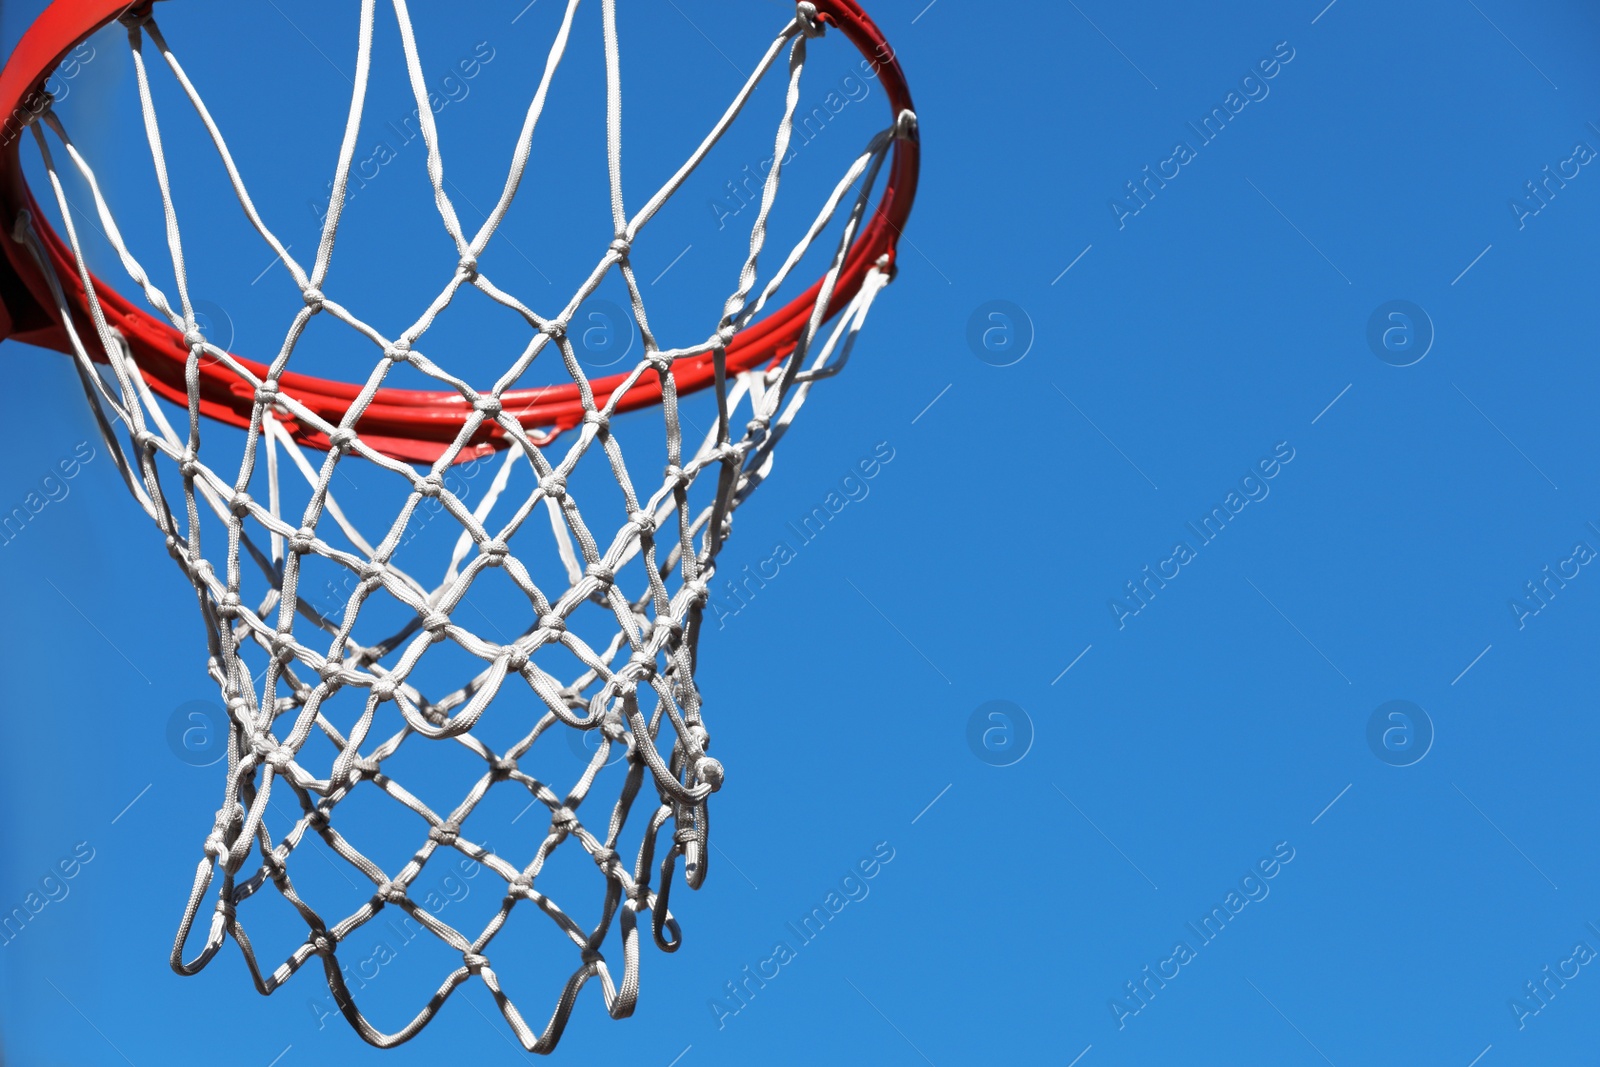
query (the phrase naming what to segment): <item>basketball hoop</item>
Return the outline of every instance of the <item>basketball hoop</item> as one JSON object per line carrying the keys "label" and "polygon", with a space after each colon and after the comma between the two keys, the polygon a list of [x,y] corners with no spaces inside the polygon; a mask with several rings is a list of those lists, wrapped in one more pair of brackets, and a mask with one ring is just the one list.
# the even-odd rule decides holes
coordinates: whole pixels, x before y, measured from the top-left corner
{"label": "basketball hoop", "polygon": [[[481,980],[525,1049],[546,1054],[556,1046],[583,985],[598,977],[612,1018],[631,1015],[639,992],[638,922],[670,953],[682,942],[668,900],[679,858],[691,889],[707,877],[707,797],[721,785],[694,678],[702,612],[734,511],[770,472],[775,449],[816,382],[842,369],[875,298],[893,275],[897,240],[911,208],[918,168],[916,119],[902,73],[881,33],[852,0],[800,2],[724,114],[663,187],[630,217],[621,189],[619,52],[614,0],[601,0],[613,239],[569,303],[547,316],[498,286],[478,264],[517,195],[541,113],[579,4],[571,0],[523,122],[499,200],[476,234],[464,230],[442,181],[440,149],[406,1],[392,0],[441,224],[457,249],[447,287],[399,333],[381,331],[358,316],[361,294],[329,276],[373,59],[376,0],[361,0],[356,78],[315,262],[302,267],[258,211],[224,137],[145,1],[56,0],[27,32],[0,75],[0,223],[0,334],[69,354],[115,462],[195,592],[208,639],[208,666],[230,718],[226,781],[171,953],[173,969],[194,975],[233,938],[260,993],[269,995],[315,958],[344,1017],[368,1043],[389,1048],[418,1034],[465,981]],[[787,95],[744,264],[710,335],[692,345],[662,350],[652,334],[629,257],[648,223],[688,179],[787,55]],[[282,349],[267,362],[212,345],[197,321],[185,270],[185,231],[172,195],[150,78],[162,66],[171,74],[226,170],[240,209],[300,290]],[[126,27],[177,288],[175,300],[159,289],[121,234],[93,164],[75,144],[42,85],[76,44],[116,19]],[[761,261],[811,42],[833,29],[874,64],[893,118],[854,159],[778,269],[763,276]],[[409,1022],[387,1033],[362,1015],[337,963],[339,944],[388,907],[403,911],[462,959]],[[527,1025],[490,963],[491,945],[516,913],[541,912],[576,949],[577,960],[541,1033]],[[423,352],[436,316],[471,292],[521,317],[529,340],[491,385],[475,387]],[[589,381],[566,332],[580,306],[614,270],[627,286],[644,354],[628,371]],[[454,851],[504,880],[504,904],[483,930],[467,934],[420,907],[409,892],[435,855]],[[404,745],[460,745],[484,762],[481,777],[450,811],[434,811],[382,767]],[[419,841],[409,863],[381,868],[341,826],[339,804],[353,795],[386,797],[416,816]],[[318,842],[372,882],[369,900],[335,920],[297,891],[290,869],[307,843]],[[338,320],[373,356],[362,383],[333,382],[289,369],[300,334],[316,315]],[[405,501],[379,536],[366,537],[335,501],[333,476],[352,454],[399,481]],[[547,859],[574,839],[605,878],[600,921],[586,930],[538,886]],[[549,829],[491,848],[473,836],[472,815],[489,791],[511,783],[549,811]],[[243,925],[249,899],[271,888],[289,902],[305,925],[304,938],[275,969],[263,971]],[[394,556],[420,508],[433,507],[461,526],[438,582],[424,583],[399,567]],[[144,306],[90,271],[60,176],[66,170],[88,184],[95,218]],[[578,780],[562,794],[529,770],[542,735],[595,730],[602,739]],[[567,482],[588,455],[613,475],[626,518],[605,540]],[[455,614],[473,583],[492,571],[508,577],[525,601],[486,637]],[[666,468],[628,462],[611,422],[619,413],[660,410]],[[827,271],[790,302],[761,315],[830,223],[838,229]],[[322,612],[301,594],[302,573],[312,564],[342,568],[355,583],[340,611]],[[425,693],[415,675],[432,647],[447,644],[476,663],[448,692]],[[473,730],[516,701],[537,709],[537,722],[512,745],[494,750]],[[526,560],[538,510],[546,512],[564,585],[536,582]],[[452,465],[501,453],[492,484],[471,507],[445,481]],[[697,445],[685,446],[679,398],[713,389],[718,417]],[[607,817],[584,824],[578,810],[614,759],[613,744],[626,751]],[[219,474],[204,420],[239,428],[244,440],[238,473]],[[657,794],[631,867],[618,852],[631,809],[647,779]],[[395,632],[358,635],[363,606],[380,599],[409,617]],[[542,352],[572,380],[542,387],[515,387]],[[23,175],[22,140],[35,143],[50,186],[37,200]],[[437,390],[395,389],[385,379],[401,363],[435,380]],[[615,983],[605,955],[615,918],[624,973]],[[274,789],[299,811],[274,834]],[[205,945],[185,958],[196,926]],[[555,656],[578,665],[558,678]],[[323,767],[312,741],[333,751]]]}
{"label": "basketball hoop", "polygon": [[[9,116],[0,131],[0,205],[5,220],[31,216],[46,261],[42,264],[17,242],[7,242],[0,272],[5,299],[0,311],[0,336],[72,353],[48,279],[53,274],[64,288],[71,317],[80,333],[93,334],[87,291],[79,280],[71,248],[50,228],[26,184],[18,158],[21,129],[49,106],[43,85],[62,58],[83,39],[131,7],[118,0],[55,0],[24,37],[0,74],[0,116]],[[431,464],[471,416],[473,408],[458,391],[378,390],[362,415],[363,437],[393,458]],[[916,139],[898,142],[880,201],[839,270],[830,307],[836,315],[884,256],[891,272],[897,239],[910,213],[918,169]],[[97,278],[93,282],[108,321],[121,333],[158,397],[186,406],[184,332],[145,311]],[[728,340],[727,373],[736,374],[787,356],[805,332],[824,280],[820,279],[807,290]],[[815,6],[819,25],[837,27],[878,70],[893,115],[914,114],[907,84],[887,40],[853,0],[823,0]],[[538,389],[505,391],[501,401],[528,430],[568,431],[581,423],[585,409],[576,383]],[[237,426],[249,426],[254,390],[240,388],[240,377],[226,366],[203,362],[198,393],[202,415]],[[336,424],[361,391],[354,385],[285,371],[280,387],[322,418]],[[628,411],[661,403],[660,384],[619,374],[590,382],[598,406],[607,407],[615,390],[624,391],[614,410]],[[674,387],[680,396],[711,386],[716,376],[710,345],[699,351],[673,356]],[[484,425],[457,460],[461,462],[511,443],[503,429]],[[297,441],[320,450],[328,447],[325,433],[290,420],[287,427]],[[669,186],[668,195],[726,126],[721,124]],[[238,356],[239,366],[258,379],[266,378],[267,366]],[[654,211],[647,207],[628,227],[635,233]],[[770,51],[756,76],[766,72],[774,55]],[[740,103],[754,85],[747,82]]]}

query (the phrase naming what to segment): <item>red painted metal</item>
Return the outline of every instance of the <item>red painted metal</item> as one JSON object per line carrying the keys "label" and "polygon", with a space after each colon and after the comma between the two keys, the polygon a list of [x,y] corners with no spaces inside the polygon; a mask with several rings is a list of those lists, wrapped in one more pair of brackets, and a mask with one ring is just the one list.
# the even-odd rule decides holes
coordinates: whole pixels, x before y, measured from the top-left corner
{"label": "red painted metal", "polygon": [[[0,238],[0,335],[63,351],[70,349],[44,276],[26,249],[9,237],[19,213],[29,210],[81,334],[93,337],[86,300],[70,249],[50,227],[27,186],[19,156],[28,116],[44,107],[43,83],[63,57],[85,38],[129,9],[126,0],[54,0],[22,38],[0,75],[0,213],[5,231]],[[432,463],[457,436],[472,407],[455,391],[381,389],[356,428],[375,449],[407,462]],[[880,201],[848,253],[830,308],[834,314],[848,303],[875,262],[885,255],[893,265],[897,240],[909,215],[918,177],[919,145],[914,136],[896,141]],[[153,391],[181,405],[187,402],[184,374],[187,350],[179,332],[135,305],[96,276],[95,288],[109,321],[125,335]],[[730,373],[766,365],[791,353],[807,323],[821,284],[820,279],[804,293],[735,336],[726,356]],[[821,20],[843,33],[876,68],[893,116],[913,107],[903,72],[883,35],[854,0],[814,0]],[[583,410],[575,383],[505,392],[502,405],[531,430],[567,430],[582,423]],[[204,415],[233,425],[249,425],[254,393],[222,365],[212,362],[201,365],[200,410]],[[279,387],[332,424],[340,421],[359,386],[286,371]],[[672,372],[680,395],[711,386],[715,374],[710,352],[678,360]],[[660,380],[649,372],[619,399],[619,412],[660,403]],[[501,427],[487,421],[459,458],[466,459],[509,444]],[[604,405],[625,379],[621,374],[592,381],[597,404]],[[292,422],[288,428],[302,444],[326,449],[327,437]],[[266,366],[235,354],[255,375],[264,376]]]}

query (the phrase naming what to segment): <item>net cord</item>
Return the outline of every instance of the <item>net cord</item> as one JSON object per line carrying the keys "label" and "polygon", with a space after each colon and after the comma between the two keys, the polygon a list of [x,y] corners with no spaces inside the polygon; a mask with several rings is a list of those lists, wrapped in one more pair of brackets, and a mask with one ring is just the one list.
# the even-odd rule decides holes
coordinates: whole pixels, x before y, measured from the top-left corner
{"label": "net cord", "polygon": [[[622,198],[620,50],[614,0],[600,0],[606,67],[607,158],[614,240],[561,312],[546,319],[494,284],[477,264],[520,191],[536,128],[569,38],[578,3],[569,1],[515,145],[500,199],[470,239],[454,210],[406,0],[392,0],[419,117],[436,211],[459,256],[453,278],[409,327],[390,339],[326,293],[372,61],[376,0],[362,0],[354,85],[317,256],[307,272],[260,217],[218,125],[149,14],[124,17],[177,295],[175,307],[127,246],[93,171],[52,109],[32,129],[84,291],[104,372],[97,368],[29,216],[19,215],[15,232],[47,276],[84,390],[123,479],[193,586],[208,636],[208,669],[227,703],[230,727],[224,796],[207,837],[170,958],[179,974],[198,973],[232,936],[260,993],[271,993],[311,959],[320,957],[335,1003],[364,1040],[384,1048],[412,1038],[472,976],[484,982],[524,1049],[553,1050],[584,984],[598,977],[610,1016],[630,1015],[639,991],[638,913],[649,911],[652,940],[668,952],[682,942],[667,902],[679,859],[689,886],[699,888],[707,874],[708,796],[721,785],[722,767],[709,757],[693,667],[701,617],[733,512],[771,471],[774,451],[815,382],[841,370],[889,270],[875,267],[819,345],[836,282],[891,144],[911,128],[905,119],[874,137],[848,169],[796,246],[758,292],[759,264],[800,97],[808,41],[824,31],[812,4],[802,3],[699,147],[631,218]],[[629,255],[642,230],[720,140],[788,48],[785,100],[746,258],[708,341],[665,351],[653,337]],[[203,337],[190,295],[181,229],[143,47],[147,38],[172,73],[222,162],[244,215],[295,282],[303,301],[263,379]],[[173,425],[99,301],[46,128],[88,187],[102,232],[130,278],[188,343],[186,424]],[[399,907],[463,958],[404,1027],[384,1033],[361,1014],[336,960],[338,946],[386,907]],[[476,411],[426,474],[385,456],[362,441],[357,424],[386,375],[401,361],[457,391]],[[518,313],[535,334],[489,391],[480,393],[417,349],[440,313],[467,287]],[[536,1033],[502,989],[485,951],[523,899],[550,918],[581,954],[541,1032]],[[796,348],[772,366],[728,377],[726,344],[761,312],[857,185],[815,307]],[[338,424],[322,419],[277,385],[312,317],[327,312],[383,353]],[[645,355],[600,407],[565,330],[612,267],[625,281]],[[452,850],[494,871],[508,887],[499,911],[473,939],[442,922],[406,894],[438,849]],[[553,438],[526,431],[498,399],[551,344],[583,397],[584,425],[556,463],[544,453]],[[335,806],[359,786],[380,789],[426,824],[428,837],[399,872],[381,870],[332,825]],[[455,809],[440,815],[379,769],[410,736],[463,745],[485,761],[486,771]],[[203,461],[197,371],[203,359],[225,365],[256,398],[238,473],[230,482]],[[462,824],[494,784],[517,781],[552,817],[532,860],[520,868],[461,833]],[[668,463],[662,483],[641,499],[610,421],[622,396],[646,374],[659,378]],[[331,925],[296,891],[288,862],[310,833],[374,884],[372,900]],[[408,482],[410,493],[383,537],[368,541],[336,503],[331,483],[342,460],[353,453]],[[510,642],[489,641],[453,619],[476,576],[501,566],[526,596],[537,621]],[[547,859],[573,837],[606,876],[599,923],[587,931],[534,886]],[[302,916],[308,935],[277,968],[264,974],[239,917],[239,906],[270,883]],[[430,589],[392,560],[422,500],[432,500],[462,526],[441,582]],[[597,442],[621,491],[627,518],[603,549],[564,483]],[[717,420],[686,459],[671,364],[710,347],[716,359]],[[547,731],[600,730],[600,748],[564,796],[516,766]],[[493,752],[471,732],[510,677],[520,677],[546,708],[533,730],[504,753]],[[443,477],[475,432],[492,418],[512,441],[483,497],[471,508]],[[552,600],[534,582],[508,543],[541,506],[554,534],[569,588]],[[487,664],[460,688],[432,701],[407,680],[428,647],[448,639]],[[361,578],[335,620],[299,595],[301,560],[314,553]],[[625,747],[628,769],[602,835],[590,831],[576,814],[616,744]],[[417,615],[398,632],[367,646],[353,636],[362,604],[380,589]],[[631,873],[614,851],[647,774],[658,796]],[[597,651],[564,627],[565,619],[591,599],[611,609],[617,632]],[[586,669],[566,686],[533,662],[541,646],[562,644]],[[342,732],[320,706],[342,688],[367,689],[363,712]],[[322,779],[296,758],[314,730],[339,752]],[[538,487],[494,528],[491,523],[516,472],[529,471]],[[227,529],[221,571],[203,554],[202,508]],[[279,477],[292,471],[304,481],[309,499],[297,521],[286,518]],[[333,445],[317,464],[294,439],[284,420],[314,427]],[[617,985],[600,950],[614,919],[619,922],[623,975]],[[641,556],[647,587],[630,601],[613,577]],[[381,705],[393,701],[403,724],[386,739],[370,736]],[[269,587],[254,610],[241,600],[247,562]],[[700,475],[717,469],[712,501],[691,509],[689,490]],[[264,505],[247,493],[262,462],[269,495]],[[181,481],[179,517],[164,486],[163,471]],[[203,947],[186,961],[184,950],[196,925],[205,928]],[[277,842],[266,827],[270,813],[293,823]],[[325,517],[351,545],[343,549],[319,533]],[[280,782],[300,813],[287,816],[274,797]],[[315,647],[295,621],[304,620],[327,641]],[[750,409],[743,433],[734,431],[734,411]],[[265,660],[259,674],[246,664],[250,652]],[[268,536],[263,551],[245,520]],[[659,848],[659,890],[650,884]]]}

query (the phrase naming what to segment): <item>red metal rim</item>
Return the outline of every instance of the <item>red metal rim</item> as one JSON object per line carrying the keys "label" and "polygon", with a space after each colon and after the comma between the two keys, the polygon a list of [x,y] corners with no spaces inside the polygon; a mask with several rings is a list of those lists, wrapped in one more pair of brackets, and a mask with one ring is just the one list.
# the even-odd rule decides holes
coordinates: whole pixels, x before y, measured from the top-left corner
{"label": "red metal rim", "polygon": [[[4,257],[0,259],[0,334],[69,353],[71,349],[45,275],[24,246],[9,238],[20,212],[29,210],[81,336],[93,336],[87,301],[69,246],[51,229],[26,183],[19,154],[27,118],[43,106],[42,85],[59,62],[84,39],[129,9],[127,0],[54,0],[25,34],[0,73],[0,189],[0,220],[5,223]],[[453,442],[473,408],[455,391],[381,389],[357,426],[362,438],[378,451],[407,462],[432,463]],[[847,254],[829,314],[843,309],[881,256],[893,264],[897,240],[909,216],[917,182],[919,147],[915,135],[895,141],[880,202]],[[184,375],[187,350],[180,332],[138,307],[95,276],[95,289],[109,322],[124,334],[154,392],[179,404],[188,403]],[[729,372],[750,370],[791,353],[808,321],[822,283],[820,279],[805,292],[739,333],[727,348]],[[893,115],[914,110],[902,70],[883,35],[854,0],[814,0],[820,19],[844,34],[876,68]],[[584,413],[576,384],[506,391],[502,402],[529,430],[560,431],[580,425]],[[250,424],[254,395],[223,365],[201,366],[200,411],[208,417],[240,427]],[[356,385],[285,372],[280,387],[330,423],[338,423],[360,390]],[[713,384],[714,370],[710,353],[678,360],[672,371],[678,393],[689,394]],[[620,412],[660,403],[661,382],[647,372],[617,401]],[[487,422],[458,458],[469,459],[509,444],[501,426]],[[591,381],[597,404],[605,405],[626,378],[621,374]],[[325,449],[329,443],[323,434],[291,422],[286,427],[305,445]],[[265,376],[265,365],[234,354],[254,375]]]}

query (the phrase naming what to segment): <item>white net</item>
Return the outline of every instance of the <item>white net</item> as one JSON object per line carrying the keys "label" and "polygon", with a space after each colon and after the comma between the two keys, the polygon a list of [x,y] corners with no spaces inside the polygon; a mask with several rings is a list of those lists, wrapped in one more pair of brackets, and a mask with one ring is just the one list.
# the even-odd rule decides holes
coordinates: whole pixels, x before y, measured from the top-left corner
{"label": "white net", "polygon": [[[257,212],[219,127],[148,12],[124,17],[176,286],[176,302],[159,288],[123,239],[94,172],[53,110],[32,127],[95,327],[91,337],[76,331],[60,281],[50,275],[84,386],[129,488],[195,590],[209,642],[208,665],[231,719],[226,782],[170,959],[180,974],[198,973],[232,937],[263,995],[318,958],[337,1007],[368,1043],[391,1047],[419,1033],[463,982],[482,981],[525,1049],[553,1050],[582,987],[598,977],[610,1016],[629,1016],[639,993],[639,922],[667,952],[680,941],[667,901],[680,857],[688,885],[700,887],[707,872],[707,797],[721,785],[694,679],[696,643],[715,563],[733,512],[770,471],[774,449],[817,379],[839,370],[889,270],[874,268],[828,328],[838,276],[892,142],[915,129],[909,111],[859,153],[779,268],[764,278],[758,268],[800,92],[808,39],[823,32],[812,4],[802,2],[720,120],[669,181],[630,217],[622,198],[619,61],[614,0],[601,2],[613,240],[567,305],[546,317],[494,283],[478,265],[523,181],[535,130],[579,4],[571,0],[523,122],[500,198],[476,233],[466,233],[448,195],[421,62],[405,0],[393,0],[438,215],[459,257],[449,284],[393,336],[357,316],[359,297],[328,284],[371,65],[376,0],[362,0],[354,89],[315,262],[303,267]],[[698,165],[787,52],[787,95],[746,256],[713,335],[692,347],[662,350],[652,335],[629,255],[642,230]],[[304,296],[265,375],[258,377],[198,328],[145,51],[158,54],[203,125],[248,219]],[[136,358],[98,298],[57,165],[60,150],[92,194],[94,219],[151,308],[185,336],[189,375],[187,423],[152,394]],[[338,962],[338,948],[387,909],[398,909],[460,959],[405,1025],[387,1033],[365,1018]],[[460,395],[473,409],[455,439],[425,471],[395,460],[363,438],[359,423],[377,391],[404,364]],[[423,353],[430,325],[459,299],[492,301],[525,321],[529,340],[489,389],[480,392]],[[767,369],[726,373],[728,342],[758,315],[832,220],[840,233],[808,324],[793,351]],[[315,316],[337,320],[376,351],[370,374],[337,423],[319,416],[279,382]],[[526,1023],[489,962],[495,941],[519,914],[552,923],[576,962],[541,1033]],[[621,274],[643,347],[623,386],[597,400],[565,330],[575,313],[611,272]],[[528,430],[500,400],[542,354],[558,360],[583,397],[584,421],[557,451],[555,434]],[[423,871],[465,857],[504,882],[503,900],[482,928],[459,930],[413,898]],[[226,367],[255,401],[226,477],[201,438],[222,433],[202,421],[197,382],[202,360]],[[480,761],[464,794],[432,805],[395,778],[403,751],[450,745]],[[399,509],[385,528],[365,537],[336,502],[334,488],[352,454],[398,485]],[[663,440],[630,465],[610,421],[625,391],[650,376],[660,381]],[[604,877],[592,923],[580,923],[540,886],[556,850],[575,845]],[[262,968],[244,926],[247,901],[277,893],[294,908],[305,934],[276,968]],[[671,369],[677,360],[710,352],[716,360],[716,422],[687,446]],[[360,899],[343,915],[296,890],[312,845],[359,872]],[[510,442],[488,488],[469,506],[450,469],[489,420]],[[573,730],[598,734],[595,750],[566,790],[530,771],[536,744]],[[492,846],[473,834],[473,812],[508,789],[549,814]],[[360,836],[367,823],[340,819],[352,801],[401,805],[411,816],[402,862],[377,862],[396,842]],[[418,526],[446,513],[459,528],[436,581],[417,579],[427,561],[399,563]],[[517,609],[468,617],[469,592],[491,575],[514,586]],[[347,576],[342,603],[317,606],[305,589],[315,565]],[[612,498],[581,507],[569,482],[597,469],[614,481]],[[306,455],[288,425],[327,435],[326,456]],[[14,232],[44,267],[44,246],[25,213]],[[633,862],[619,851],[640,797],[652,797],[632,823]],[[453,682],[425,673],[449,649]],[[511,740],[494,748],[484,739],[491,721]],[[186,947],[197,926],[205,945],[187,960]]]}

